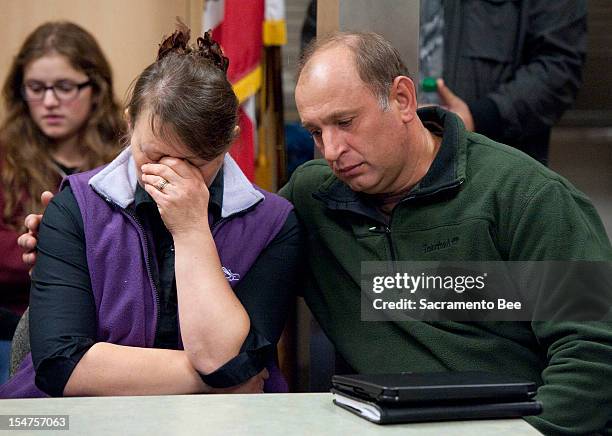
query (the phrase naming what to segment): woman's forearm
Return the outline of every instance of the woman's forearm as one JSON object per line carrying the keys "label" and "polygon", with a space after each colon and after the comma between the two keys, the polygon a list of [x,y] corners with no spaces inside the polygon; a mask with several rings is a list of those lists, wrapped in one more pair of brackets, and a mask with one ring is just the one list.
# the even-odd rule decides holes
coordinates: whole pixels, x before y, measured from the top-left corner
{"label": "woman's forearm", "polygon": [[175,267],[181,335],[184,347],[194,367],[205,375],[212,372],[237,355],[250,329],[249,316],[229,285],[222,271],[215,244],[210,232],[200,232],[196,234],[174,238],[175,250]]}
{"label": "woman's forearm", "polygon": [[185,394],[210,392],[210,388],[202,381],[198,373],[193,367],[184,351],[123,346],[109,343],[100,342],[93,345],[81,359],[73,371],[64,389],[64,396],[103,396]]}

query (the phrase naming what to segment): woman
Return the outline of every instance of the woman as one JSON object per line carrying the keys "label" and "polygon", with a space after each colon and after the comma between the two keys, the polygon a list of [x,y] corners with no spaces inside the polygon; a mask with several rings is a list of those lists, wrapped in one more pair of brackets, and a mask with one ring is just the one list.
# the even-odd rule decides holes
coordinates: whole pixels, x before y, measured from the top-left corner
{"label": "woman", "polygon": [[41,224],[37,263],[34,270],[30,311],[32,358],[36,369],[35,386],[31,360],[27,359],[18,374],[0,389],[0,396],[142,395],[223,392],[260,392],[270,369],[267,391],[286,390],[275,365],[276,343],[282,331],[298,264],[299,237],[297,222],[290,203],[251,185],[227,152],[235,136],[238,103],[225,74],[229,62],[207,34],[190,48],[188,28],[181,28],[161,44],[157,61],[145,69],[136,81],[128,107],[130,145],[108,166],[68,177],[61,192],[51,201]]}
{"label": "woman", "polygon": [[78,171],[89,170],[113,159],[119,150],[120,140],[125,131],[123,120],[113,94],[111,69],[95,39],[81,27],[69,22],[50,22],[40,26],[29,35],[15,58],[3,87],[3,94],[6,116],[0,127],[0,163],[2,184],[0,191],[0,274],[0,308],[4,309],[2,339],[10,340],[18,317],[28,304],[30,282],[27,267],[23,264],[16,238],[22,229],[25,211],[42,211],[41,192],[48,190],[55,190],[63,176]]}

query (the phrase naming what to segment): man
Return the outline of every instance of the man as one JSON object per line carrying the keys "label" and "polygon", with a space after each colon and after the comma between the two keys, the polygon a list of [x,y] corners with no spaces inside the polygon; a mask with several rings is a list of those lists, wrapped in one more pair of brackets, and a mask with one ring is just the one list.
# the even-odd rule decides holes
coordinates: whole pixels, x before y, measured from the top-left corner
{"label": "man", "polygon": [[[325,161],[312,161],[299,168],[281,193],[292,201],[308,235],[310,279],[303,295],[317,320],[348,364],[357,372],[446,371],[481,369],[535,380],[539,386],[537,397],[544,405],[543,415],[526,419],[544,433],[590,433],[604,428],[612,409],[612,330],[609,324],[565,322],[510,322],[468,323],[446,322],[369,322],[361,320],[360,282],[362,261],[517,260],[612,260],[612,250],[601,222],[591,203],[565,180],[520,152],[468,131],[455,115],[436,108],[417,109],[415,87],[396,51],[382,37],[372,34],[339,34],[319,42],[304,55],[295,92],[296,104],[304,126],[310,131]],[[450,239],[453,244],[435,244]]]}
{"label": "man", "polygon": [[[509,322],[468,323],[448,322],[370,322],[361,320],[361,261],[494,260],[612,260],[612,249],[593,205],[567,182],[519,151],[466,131],[458,116],[432,107],[417,111],[416,90],[397,52],[383,38],[374,34],[340,34],[318,42],[303,58],[296,90],[296,102],[301,117],[326,161],[312,161],[298,168],[282,193],[294,203],[297,214],[309,235],[307,244],[309,273],[304,292],[307,304],[342,356],[356,372],[455,371],[478,369],[521,377],[539,383],[537,398],[543,403],[544,413],[526,420],[545,433],[584,434],[601,430],[609,419],[612,408],[612,329],[604,323],[548,322],[527,323]],[[21,236],[21,245],[31,251],[35,242],[32,234]],[[36,229],[35,219],[28,217],[30,229]],[[436,244],[450,238],[454,244]]]}

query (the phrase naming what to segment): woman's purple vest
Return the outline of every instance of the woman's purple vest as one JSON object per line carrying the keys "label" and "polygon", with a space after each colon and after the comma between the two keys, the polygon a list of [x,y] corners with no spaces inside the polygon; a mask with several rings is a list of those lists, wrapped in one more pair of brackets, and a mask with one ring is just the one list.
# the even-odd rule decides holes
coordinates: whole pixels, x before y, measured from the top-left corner
{"label": "woman's purple vest", "polygon": [[[120,207],[108,198],[95,192],[88,181],[104,168],[100,168],[88,172],[69,176],[62,184],[69,183],[77,201],[83,218],[87,258],[94,298],[97,311],[97,341],[137,347],[153,347],[158,315],[158,300],[151,277],[147,241],[144,229],[127,210]],[[281,229],[292,207],[290,203],[278,196],[259,189],[254,191],[251,184],[250,189],[262,199],[249,207],[247,213],[235,213],[222,219],[212,232],[222,265],[230,275],[229,284],[234,288],[246,274],[264,248],[271,242]],[[35,387],[31,355],[29,353],[17,373],[4,385],[0,387],[0,398],[18,398],[48,396]],[[270,376],[265,385],[265,392],[287,392],[287,385],[275,363],[271,362],[268,368]],[[224,182],[236,182],[236,174],[225,174],[229,171],[238,171],[235,163],[226,158]],[[224,187],[224,202],[231,191]],[[238,184],[247,180],[239,173]],[[134,163],[126,160],[125,165]]]}

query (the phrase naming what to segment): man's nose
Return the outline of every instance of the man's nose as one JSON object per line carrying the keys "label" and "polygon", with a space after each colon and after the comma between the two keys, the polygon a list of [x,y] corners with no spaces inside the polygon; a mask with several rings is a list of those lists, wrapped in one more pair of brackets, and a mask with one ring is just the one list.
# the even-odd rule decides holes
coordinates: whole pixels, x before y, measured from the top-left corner
{"label": "man's nose", "polygon": [[43,99],[43,103],[45,107],[53,107],[58,106],[60,102],[59,101],[55,94],[55,93],[52,88],[49,88],[44,91]]}
{"label": "man's nose", "polygon": [[322,132],[323,150],[322,149],[323,157],[329,161],[333,161],[337,160],[339,156],[344,152],[345,146],[344,141],[341,134],[334,129],[330,129]]}

